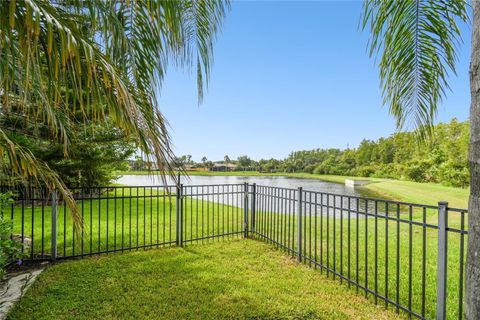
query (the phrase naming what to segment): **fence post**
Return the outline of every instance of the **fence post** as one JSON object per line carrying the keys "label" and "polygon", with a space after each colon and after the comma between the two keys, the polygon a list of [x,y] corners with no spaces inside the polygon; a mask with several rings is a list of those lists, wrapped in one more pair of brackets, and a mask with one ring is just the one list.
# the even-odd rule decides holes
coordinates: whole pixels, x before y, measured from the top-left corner
{"label": "fence post", "polygon": [[249,227],[248,220],[248,206],[249,208],[248,201],[248,183],[244,183],[244,205],[243,203],[244,211],[244,236],[245,238],[248,237],[248,225]]}
{"label": "fence post", "polygon": [[256,183],[253,183],[252,188],[251,207],[251,232],[254,233],[255,233],[255,222],[256,216],[255,218],[256,212]]}
{"label": "fence post", "polygon": [[448,217],[448,213],[447,209],[448,205],[448,202],[438,202],[438,246],[437,269],[437,299],[436,320],[446,320],[446,296],[447,264],[447,237]]}
{"label": "fence post", "polygon": [[298,187],[297,192],[297,204],[298,224],[298,235],[297,248],[298,246],[297,253],[297,258],[298,262],[302,262],[302,194],[303,192],[302,187]]}
{"label": "fence post", "polygon": [[176,245],[181,247],[183,244],[183,222],[182,211],[183,213],[182,206],[182,197],[183,185],[181,184],[177,184],[176,191]]}
{"label": "fence post", "polygon": [[52,191],[52,200],[51,207],[52,205],[51,220],[51,261],[55,261],[57,257],[57,200],[57,190]]}

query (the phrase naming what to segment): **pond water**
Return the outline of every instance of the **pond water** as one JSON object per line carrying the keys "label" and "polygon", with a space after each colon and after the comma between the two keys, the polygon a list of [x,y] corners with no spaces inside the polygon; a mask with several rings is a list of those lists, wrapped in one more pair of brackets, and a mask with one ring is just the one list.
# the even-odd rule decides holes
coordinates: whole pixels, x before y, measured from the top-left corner
{"label": "pond water", "polygon": [[[353,198],[325,195],[331,194],[361,197],[376,197],[365,189],[361,187],[354,188],[342,184],[323,181],[315,179],[306,179],[277,176],[188,176],[182,176],[181,181],[184,186],[184,194],[189,197],[242,207],[243,188],[242,184],[247,183],[251,184],[256,183],[258,196],[274,199],[273,208],[281,208],[282,199],[295,199],[295,192],[281,189],[273,189],[267,187],[274,187],[293,189],[301,187],[306,191],[321,192],[326,194],[316,198],[314,193],[304,193],[304,200],[307,204],[316,202],[320,207],[325,207],[325,211],[337,215],[341,213],[340,207],[349,208],[354,211],[365,212],[365,205],[370,213],[376,210],[384,212],[386,203],[378,202],[376,206],[374,201],[357,200]],[[157,187],[163,185],[161,178],[157,176],[141,175],[125,175],[117,179],[117,183],[128,186]],[[404,207],[390,207],[393,211],[406,212]],[[173,181],[168,178],[167,183],[173,186]],[[269,208],[272,212],[277,210]]]}
{"label": "pond water", "polygon": [[[364,189],[348,187],[343,184],[328,182],[315,179],[305,179],[277,176],[268,176],[264,177],[256,176],[190,176],[181,178],[182,183],[186,186],[191,185],[208,185],[231,184],[255,183],[262,186],[289,188],[295,189],[302,186],[304,190],[355,196],[369,196]],[[140,175],[124,175],[117,180],[117,183],[128,186],[161,186],[163,184],[160,178],[156,176]],[[169,184],[175,184],[169,179],[167,179]]]}

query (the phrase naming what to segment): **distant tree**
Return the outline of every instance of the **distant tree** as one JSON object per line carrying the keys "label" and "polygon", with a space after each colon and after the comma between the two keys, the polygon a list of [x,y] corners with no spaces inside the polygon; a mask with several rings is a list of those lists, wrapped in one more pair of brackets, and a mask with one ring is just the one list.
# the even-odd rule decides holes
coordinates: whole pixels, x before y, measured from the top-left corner
{"label": "distant tree", "polygon": [[225,155],[224,158],[224,162],[226,163],[230,163],[231,161],[228,155]]}
{"label": "distant tree", "polygon": [[247,168],[251,166],[253,163],[253,162],[248,156],[244,155],[237,158],[237,162],[239,166],[243,168]]}
{"label": "distant tree", "polygon": [[140,156],[135,156],[135,159],[132,164],[132,168],[133,170],[137,170],[141,171],[143,170],[147,170],[147,164],[145,160]]}
{"label": "distant tree", "polygon": [[206,161],[205,164],[206,167],[210,169],[214,167],[214,163],[211,161]]}

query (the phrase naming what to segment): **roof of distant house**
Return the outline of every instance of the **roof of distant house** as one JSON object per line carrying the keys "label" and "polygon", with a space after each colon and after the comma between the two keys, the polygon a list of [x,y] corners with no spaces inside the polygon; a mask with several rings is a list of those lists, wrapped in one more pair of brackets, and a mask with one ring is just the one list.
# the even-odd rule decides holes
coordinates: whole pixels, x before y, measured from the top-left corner
{"label": "roof of distant house", "polygon": [[216,167],[220,167],[235,168],[237,167],[237,165],[230,163],[215,163],[214,166]]}

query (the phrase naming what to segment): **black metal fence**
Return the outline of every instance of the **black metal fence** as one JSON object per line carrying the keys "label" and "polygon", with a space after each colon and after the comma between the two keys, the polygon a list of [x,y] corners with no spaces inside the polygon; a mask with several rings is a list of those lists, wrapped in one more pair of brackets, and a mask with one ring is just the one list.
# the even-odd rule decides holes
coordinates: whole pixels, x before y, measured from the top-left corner
{"label": "black metal fence", "polygon": [[244,219],[243,204],[245,192],[243,184],[231,185],[173,186],[158,186],[74,188],[72,192],[77,203],[77,210],[83,222],[83,231],[76,229],[70,210],[59,194],[33,188],[14,190],[15,201],[4,215],[9,216],[13,222],[13,232],[12,237],[23,244],[23,248],[27,261],[51,260],[85,256],[96,254],[160,246],[181,245],[192,242],[204,242],[219,238],[240,237],[244,232]]}
{"label": "black metal fence", "polygon": [[77,188],[73,192],[83,224],[83,232],[76,231],[68,208],[57,194],[31,188],[16,191],[15,202],[11,207],[10,216],[14,223],[13,237],[24,244],[27,260],[52,260],[152,247],[176,245],[180,246],[238,237],[252,237],[268,242],[282,249],[300,261],[351,287],[377,303],[419,319],[435,318],[442,319],[462,318],[463,312],[465,247],[467,232],[465,227],[467,210],[449,208],[447,202],[432,206],[303,190],[243,184],[211,185]]}

